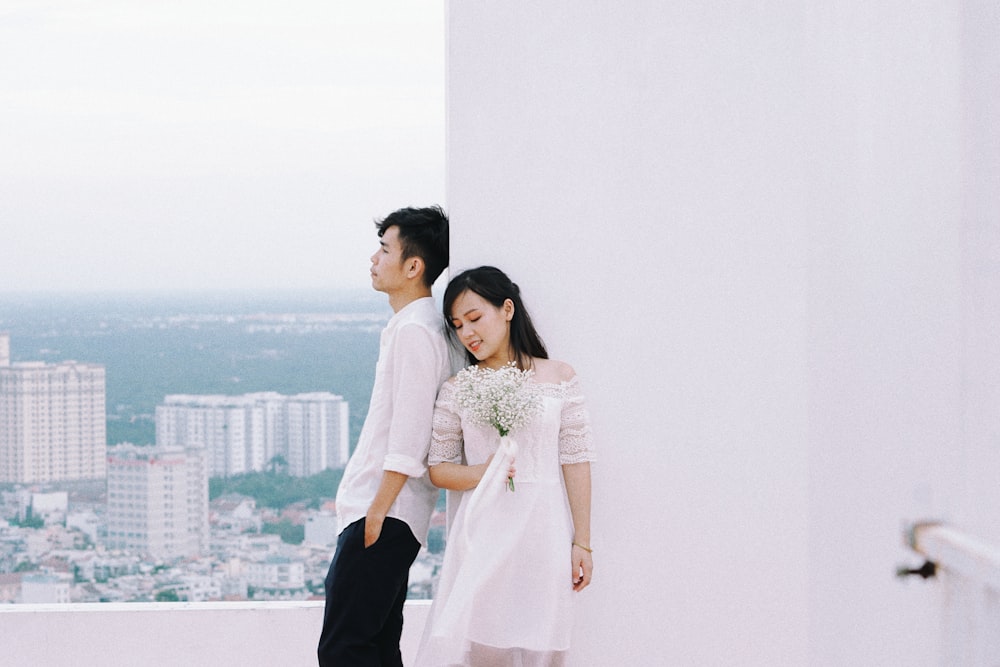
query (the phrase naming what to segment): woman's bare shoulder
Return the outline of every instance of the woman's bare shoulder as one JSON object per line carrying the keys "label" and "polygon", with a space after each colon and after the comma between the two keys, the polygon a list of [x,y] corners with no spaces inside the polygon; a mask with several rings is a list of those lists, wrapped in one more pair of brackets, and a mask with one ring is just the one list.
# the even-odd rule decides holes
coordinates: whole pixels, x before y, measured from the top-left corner
{"label": "woman's bare shoulder", "polygon": [[533,367],[536,381],[542,383],[547,383],[558,384],[572,380],[576,375],[575,370],[567,363],[558,360],[550,359],[539,359],[537,358],[533,360]]}

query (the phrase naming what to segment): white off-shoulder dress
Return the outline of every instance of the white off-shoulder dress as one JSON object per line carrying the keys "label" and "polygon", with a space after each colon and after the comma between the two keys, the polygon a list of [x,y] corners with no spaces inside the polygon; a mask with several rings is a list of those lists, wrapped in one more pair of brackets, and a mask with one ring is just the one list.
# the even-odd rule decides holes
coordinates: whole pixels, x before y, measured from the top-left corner
{"label": "white off-shoulder dress", "polygon": [[[509,457],[497,454],[476,489],[462,493],[448,536],[445,557],[416,662],[418,667],[440,667],[460,665],[487,665],[529,667],[561,665],[569,647],[572,623],[571,547],[573,528],[560,465],[595,460],[588,414],[577,377],[559,384],[537,383],[543,397],[543,410],[527,425],[510,435],[517,442],[515,491],[505,489]],[[435,407],[429,465],[445,462],[481,464],[498,450],[499,436],[494,428],[470,422],[454,400],[454,388],[450,381],[442,386]]]}

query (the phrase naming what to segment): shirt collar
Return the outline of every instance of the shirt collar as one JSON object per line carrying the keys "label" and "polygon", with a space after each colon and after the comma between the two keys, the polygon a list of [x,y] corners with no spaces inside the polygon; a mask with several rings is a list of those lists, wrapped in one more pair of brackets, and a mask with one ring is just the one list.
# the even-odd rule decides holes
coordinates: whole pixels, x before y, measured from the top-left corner
{"label": "shirt collar", "polygon": [[428,296],[416,299],[405,306],[393,315],[387,324],[387,328],[392,328],[401,322],[405,319],[410,319],[414,316],[420,314],[420,312],[429,308],[432,313],[435,309],[433,297]]}

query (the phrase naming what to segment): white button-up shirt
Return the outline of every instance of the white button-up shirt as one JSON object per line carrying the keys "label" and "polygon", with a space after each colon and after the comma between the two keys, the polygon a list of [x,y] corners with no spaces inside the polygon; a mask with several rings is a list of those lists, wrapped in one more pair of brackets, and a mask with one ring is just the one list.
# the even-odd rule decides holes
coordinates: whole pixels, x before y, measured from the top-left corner
{"label": "white button-up shirt", "polygon": [[409,476],[387,515],[405,521],[420,544],[426,545],[430,519],[440,491],[431,484],[427,473],[427,455],[431,438],[433,411],[438,388],[449,377],[451,368],[449,347],[445,335],[443,318],[430,296],[409,303],[392,317],[381,334],[379,355],[369,409],[356,448],[347,465],[335,499],[340,531],[365,516],[379,488],[384,469]]}

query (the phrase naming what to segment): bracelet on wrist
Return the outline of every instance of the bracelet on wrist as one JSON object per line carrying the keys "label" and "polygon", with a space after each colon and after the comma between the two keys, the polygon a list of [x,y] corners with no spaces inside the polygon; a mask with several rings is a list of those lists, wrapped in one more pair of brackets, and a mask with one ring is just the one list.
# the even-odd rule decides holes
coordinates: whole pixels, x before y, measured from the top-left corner
{"label": "bracelet on wrist", "polygon": [[576,546],[584,550],[589,553],[593,553],[593,549],[589,547],[575,541],[573,541],[571,546]]}

